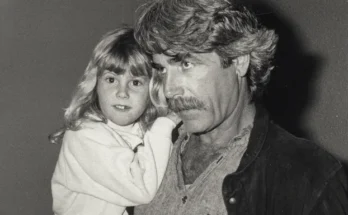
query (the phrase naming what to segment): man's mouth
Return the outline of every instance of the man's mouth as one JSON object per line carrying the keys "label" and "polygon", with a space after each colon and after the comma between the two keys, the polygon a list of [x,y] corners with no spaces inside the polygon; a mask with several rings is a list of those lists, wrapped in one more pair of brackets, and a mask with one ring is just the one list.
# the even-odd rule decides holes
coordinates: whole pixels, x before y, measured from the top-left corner
{"label": "man's mouth", "polygon": [[176,109],[175,111],[173,110],[171,110],[178,114],[182,113],[186,113],[191,112],[195,110],[198,110],[196,109],[178,109],[180,110]]}
{"label": "man's mouth", "polygon": [[187,120],[196,119],[197,115],[198,113],[199,115],[200,110],[196,109],[189,109],[187,110],[181,110],[178,112],[176,112],[179,117],[183,120]]}

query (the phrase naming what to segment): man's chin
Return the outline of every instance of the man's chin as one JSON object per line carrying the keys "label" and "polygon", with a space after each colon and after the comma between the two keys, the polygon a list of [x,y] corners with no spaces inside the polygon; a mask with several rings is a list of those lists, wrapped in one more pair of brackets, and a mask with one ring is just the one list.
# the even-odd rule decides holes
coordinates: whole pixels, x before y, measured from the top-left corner
{"label": "man's chin", "polygon": [[200,128],[198,128],[200,127],[196,125],[192,125],[183,123],[183,127],[186,132],[189,133],[193,133],[191,134],[196,133],[202,133],[204,130]]}
{"label": "man's chin", "polygon": [[189,110],[185,110],[178,112],[175,113],[184,121],[187,120],[194,120],[199,119],[200,111],[196,109],[191,109]]}
{"label": "man's chin", "polygon": [[184,119],[182,120],[183,124],[183,127],[186,132],[191,133],[201,133],[205,131],[204,124],[202,121],[203,120],[195,119],[197,120],[192,119],[188,120],[189,119]]}
{"label": "man's chin", "polygon": [[177,112],[177,114],[182,121],[185,130],[190,133],[199,133],[204,131],[204,118],[203,114],[201,110],[193,109],[189,109],[191,110],[188,110]]}

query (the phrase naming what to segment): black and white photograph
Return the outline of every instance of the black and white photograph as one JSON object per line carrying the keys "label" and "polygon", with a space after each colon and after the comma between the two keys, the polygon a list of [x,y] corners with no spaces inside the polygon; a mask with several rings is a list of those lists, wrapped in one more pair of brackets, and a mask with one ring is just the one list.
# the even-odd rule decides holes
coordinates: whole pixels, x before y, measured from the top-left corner
{"label": "black and white photograph", "polygon": [[348,0],[306,0],[298,1],[276,0],[104,0],[100,1],[80,0],[0,0],[0,139],[0,215],[348,215]]}

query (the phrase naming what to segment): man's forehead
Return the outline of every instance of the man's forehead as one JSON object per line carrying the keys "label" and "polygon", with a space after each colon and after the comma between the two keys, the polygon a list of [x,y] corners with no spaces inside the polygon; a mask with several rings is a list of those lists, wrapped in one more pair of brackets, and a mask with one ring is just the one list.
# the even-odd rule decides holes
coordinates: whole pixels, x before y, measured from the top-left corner
{"label": "man's forehead", "polygon": [[159,54],[153,54],[153,62],[157,64],[170,64],[184,60],[190,59],[191,60],[198,62],[208,62],[212,61],[212,55],[217,55],[213,52],[209,53],[181,53],[177,54],[169,55],[163,53]]}
{"label": "man's forehead", "polygon": [[155,63],[161,64],[162,63],[167,63],[167,62],[174,57],[163,54],[153,54],[152,57],[152,61]]}

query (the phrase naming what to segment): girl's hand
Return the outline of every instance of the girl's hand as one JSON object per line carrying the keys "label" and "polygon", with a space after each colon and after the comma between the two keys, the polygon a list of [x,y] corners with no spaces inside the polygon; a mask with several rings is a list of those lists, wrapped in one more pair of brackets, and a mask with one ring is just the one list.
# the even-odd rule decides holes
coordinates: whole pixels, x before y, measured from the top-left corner
{"label": "girl's hand", "polygon": [[165,116],[171,120],[177,125],[182,121],[175,112],[170,111],[170,112]]}

